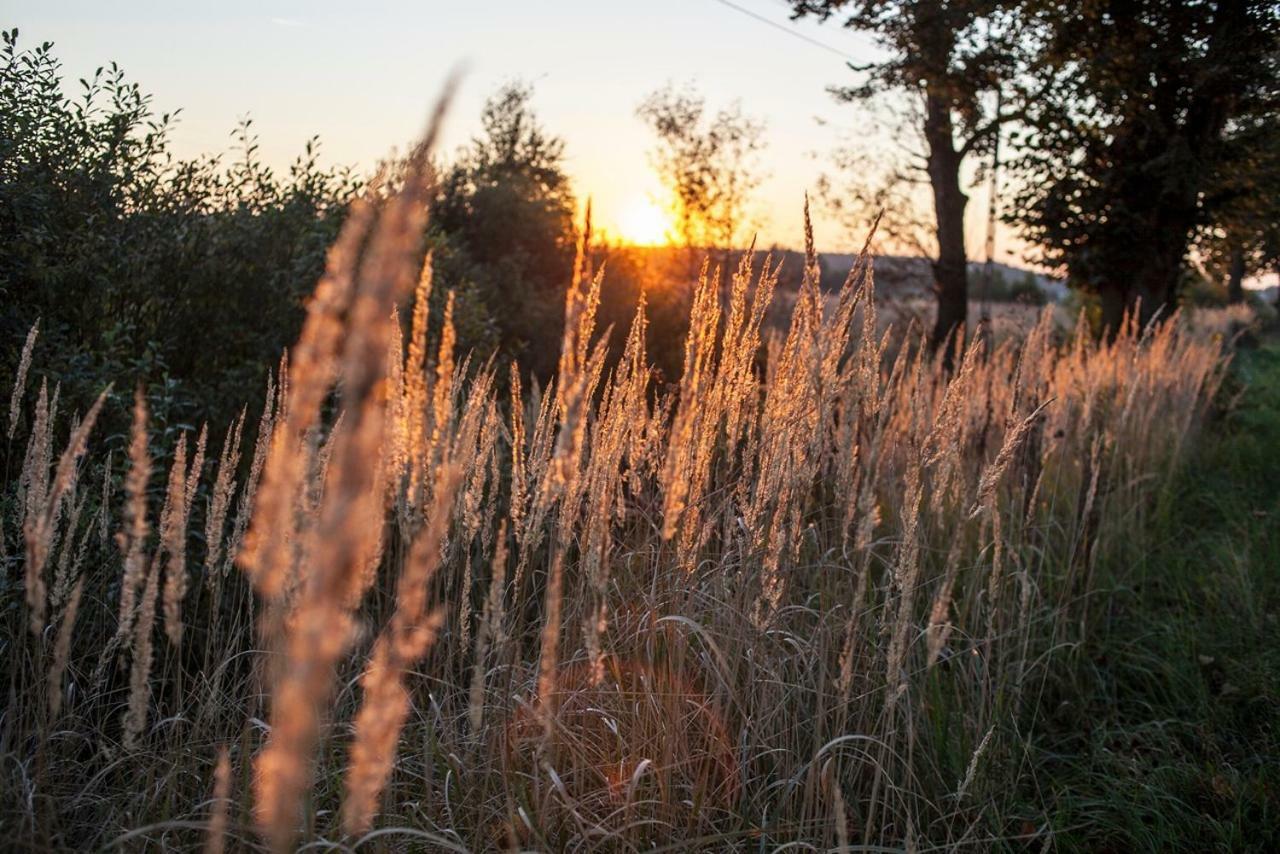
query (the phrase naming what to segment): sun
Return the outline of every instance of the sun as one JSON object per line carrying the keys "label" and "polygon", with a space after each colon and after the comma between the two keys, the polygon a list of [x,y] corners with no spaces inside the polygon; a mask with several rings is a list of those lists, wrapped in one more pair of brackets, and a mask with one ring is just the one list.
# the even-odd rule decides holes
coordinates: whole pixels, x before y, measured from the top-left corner
{"label": "sun", "polygon": [[672,224],[669,214],[652,201],[647,199],[634,199],[622,210],[618,223],[620,235],[625,241],[634,245],[645,246],[667,245],[671,240]]}

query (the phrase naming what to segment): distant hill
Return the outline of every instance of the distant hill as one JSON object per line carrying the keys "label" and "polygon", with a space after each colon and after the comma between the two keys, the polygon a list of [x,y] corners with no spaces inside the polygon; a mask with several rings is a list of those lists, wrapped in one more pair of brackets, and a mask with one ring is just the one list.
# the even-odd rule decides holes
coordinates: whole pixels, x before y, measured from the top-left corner
{"label": "distant hill", "polygon": [[[874,258],[875,279],[877,287],[898,296],[916,293],[926,295],[932,293],[933,279],[930,259],[912,256],[882,255]],[[1015,284],[1030,280],[1053,301],[1059,301],[1066,297],[1067,288],[1060,280],[1023,268],[997,262],[992,265],[992,273],[996,281],[991,290],[993,298]],[[823,287],[838,286],[847,275],[857,256],[851,253],[820,253],[819,258],[823,271]],[[971,297],[981,299],[981,291],[986,265],[981,262],[969,262]]]}
{"label": "distant hill", "polygon": [[[617,270],[619,262],[636,264],[657,275],[674,271],[681,277],[694,274],[705,253],[715,264],[724,257],[713,251],[695,250],[692,259],[682,247],[640,247],[623,245],[598,247],[599,260],[609,261]],[[878,293],[896,298],[928,296],[932,293],[933,279],[930,259],[896,255],[881,255],[874,258],[875,281]],[[993,267],[993,282],[988,292],[991,301],[1007,301],[1011,290],[1030,281],[1052,301],[1060,301],[1067,295],[1067,289],[1061,281],[1033,271],[997,262]],[[802,253],[795,250],[773,247],[756,251],[758,263],[768,256],[782,264],[778,287],[793,290],[800,285],[804,262]],[[857,256],[851,253],[819,253],[822,289],[830,291],[837,290],[846,278]],[[970,262],[971,299],[982,299],[985,265],[980,262]]]}

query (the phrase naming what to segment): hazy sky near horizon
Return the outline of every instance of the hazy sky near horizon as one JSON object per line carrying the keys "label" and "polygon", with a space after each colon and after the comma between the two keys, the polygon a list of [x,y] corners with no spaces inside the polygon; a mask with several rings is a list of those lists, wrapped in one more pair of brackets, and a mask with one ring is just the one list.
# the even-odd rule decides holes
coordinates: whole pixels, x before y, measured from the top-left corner
{"label": "hazy sky near horizon", "polygon": [[[844,60],[865,61],[877,55],[872,39],[831,23],[790,22],[784,0],[733,0],[731,4],[775,23],[774,27],[718,0],[650,0],[641,4],[607,0],[363,2],[137,2],[102,3],[83,0],[8,0],[0,26],[21,28],[20,46],[52,40],[70,83],[112,60],[154,97],[156,111],[183,110],[173,138],[179,156],[226,151],[239,117],[251,116],[267,163],[284,169],[313,134],[321,138],[323,160],[368,169],[379,157],[412,141],[449,70],[461,65],[466,73],[444,137],[446,154],[475,134],[482,101],[504,83],[518,79],[534,84],[534,106],[545,129],[566,139],[566,166],[580,198],[592,196],[598,223],[616,233],[662,193],[648,155],[654,139],[634,111],[644,96],[665,84],[695,83],[713,108],[739,99],[745,112],[766,121],[766,148],[760,161],[767,177],[756,198],[761,244],[801,244],[803,196],[831,166],[830,153],[863,127],[855,110],[835,102],[825,87],[854,79]],[[818,246],[828,251],[854,251],[863,239],[815,209]],[[973,191],[967,233],[971,258],[983,252],[985,196]]]}

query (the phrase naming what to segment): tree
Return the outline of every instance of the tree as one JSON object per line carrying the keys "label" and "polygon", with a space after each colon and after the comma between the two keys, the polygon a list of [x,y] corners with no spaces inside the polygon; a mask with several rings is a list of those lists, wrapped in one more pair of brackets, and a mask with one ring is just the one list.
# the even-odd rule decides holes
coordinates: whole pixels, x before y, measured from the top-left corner
{"label": "tree", "polygon": [[840,101],[862,101],[887,90],[905,91],[919,98],[918,127],[926,147],[923,169],[932,190],[937,251],[933,264],[938,311],[930,343],[940,349],[961,330],[967,316],[968,290],[964,224],[967,196],[962,187],[961,170],[966,157],[987,151],[1001,122],[1010,117],[999,113],[999,99],[992,96],[1002,84],[1015,80],[1018,56],[1016,4],[994,0],[789,0],[795,18],[813,15],[824,21],[839,13],[845,27],[874,34],[889,57],[883,61],[849,67],[863,78],[857,85],[831,89]]}
{"label": "tree", "polygon": [[[929,205],[921,203],[921,189],[930,186],[927,177],[921,178],[916,163],[924,161],[923,153],[876,138],[862,122],[849,140],[830,151],[831,172],[822,174],[815,181],[815,195],[824,205],[828,214],[833,216],[853,235],[865,234],[874,224],[876,235],[891,242],[895,250],[905,254],[931,259],[937,257],[936,220]],[[905,128],[910,128],[910,118],[897,117],[892,138],[900,142]]]}
{"label": "tree", "polygon": [[653,153],[654,164],[674,199],[681,237],[688,247],[732,248],[745,219],[749,196],[761,183],[756,158],[763,145],[764,124],[743,114],[737,102],[711,116],[704,97],[692,88],[676,89],[669,86],[650,94],[636,111],[655,133],[658,143]]}
{"label": "tree", "polygon": [[462,346],[483,351],[498,348],[510,356],[520,355],[525,366],[544,379],[555,369],[560,344],[564,294],[571,278],[575,244],[574,197],[563,166],[564,142],[542,129],[532,108],[532,88],[515,82],[502,88],[486,102],[481,118],[482,130],[443,174],[433,213],[431,241],[436,249],[437,276],[442,286],[456,290],[460,308],[469,309],[473,317],[472,335],[462,334]]}
{"label": "tree", "polygon": [[1127,312],[1140,302],[1143,323],[1175,302],[1193,232],[1213,219],[1205,194],[1230,155],[1225,136],[1240,117],[1275,109],[1277,6],[1261,0],[1048,0],[1028,3],[1029,16],[1041,36],[1036,71],[1040,79],[1040,97],[1026,104],[1027,131],[1018,142],[1021,152],[1015,168],[1020,187],[1012,218],[1029,238],[1043,247],[1042,261],[1066,268],[1074,285],[1095,292],[1100,298],[1104,330],[1113,335]]}
{"label": "tree", "polygon": [[1224,155],[1209,180],[1204,202],[1211,225],[1201,231],[1196,247],[1211,274],[1227,280],[1228,300],[1234,304],[1244,300],[1243,282],[1246,274],[1280,265],[1280,114],[1250,116],[1232,122],[1223,141]]}

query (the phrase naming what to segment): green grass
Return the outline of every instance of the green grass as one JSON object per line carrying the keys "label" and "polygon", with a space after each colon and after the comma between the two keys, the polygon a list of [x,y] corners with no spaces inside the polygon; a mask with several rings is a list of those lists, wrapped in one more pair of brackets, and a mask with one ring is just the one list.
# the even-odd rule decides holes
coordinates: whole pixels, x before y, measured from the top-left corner
{"label": "green grass", "polygon": [[1038,712],[1043,733],[1032,745],[1039,787],[1033,798],[1048,806],[1057,851],[1280,851],[1280,344],[1240,352],[1224,389],[1222,409],[1182,474],[1159,503],[1150,534],[1136,537],[1125,555],[1100,568],[1106,580],[1087,643],[1076,649],[1065,679],[1048,686]]}

